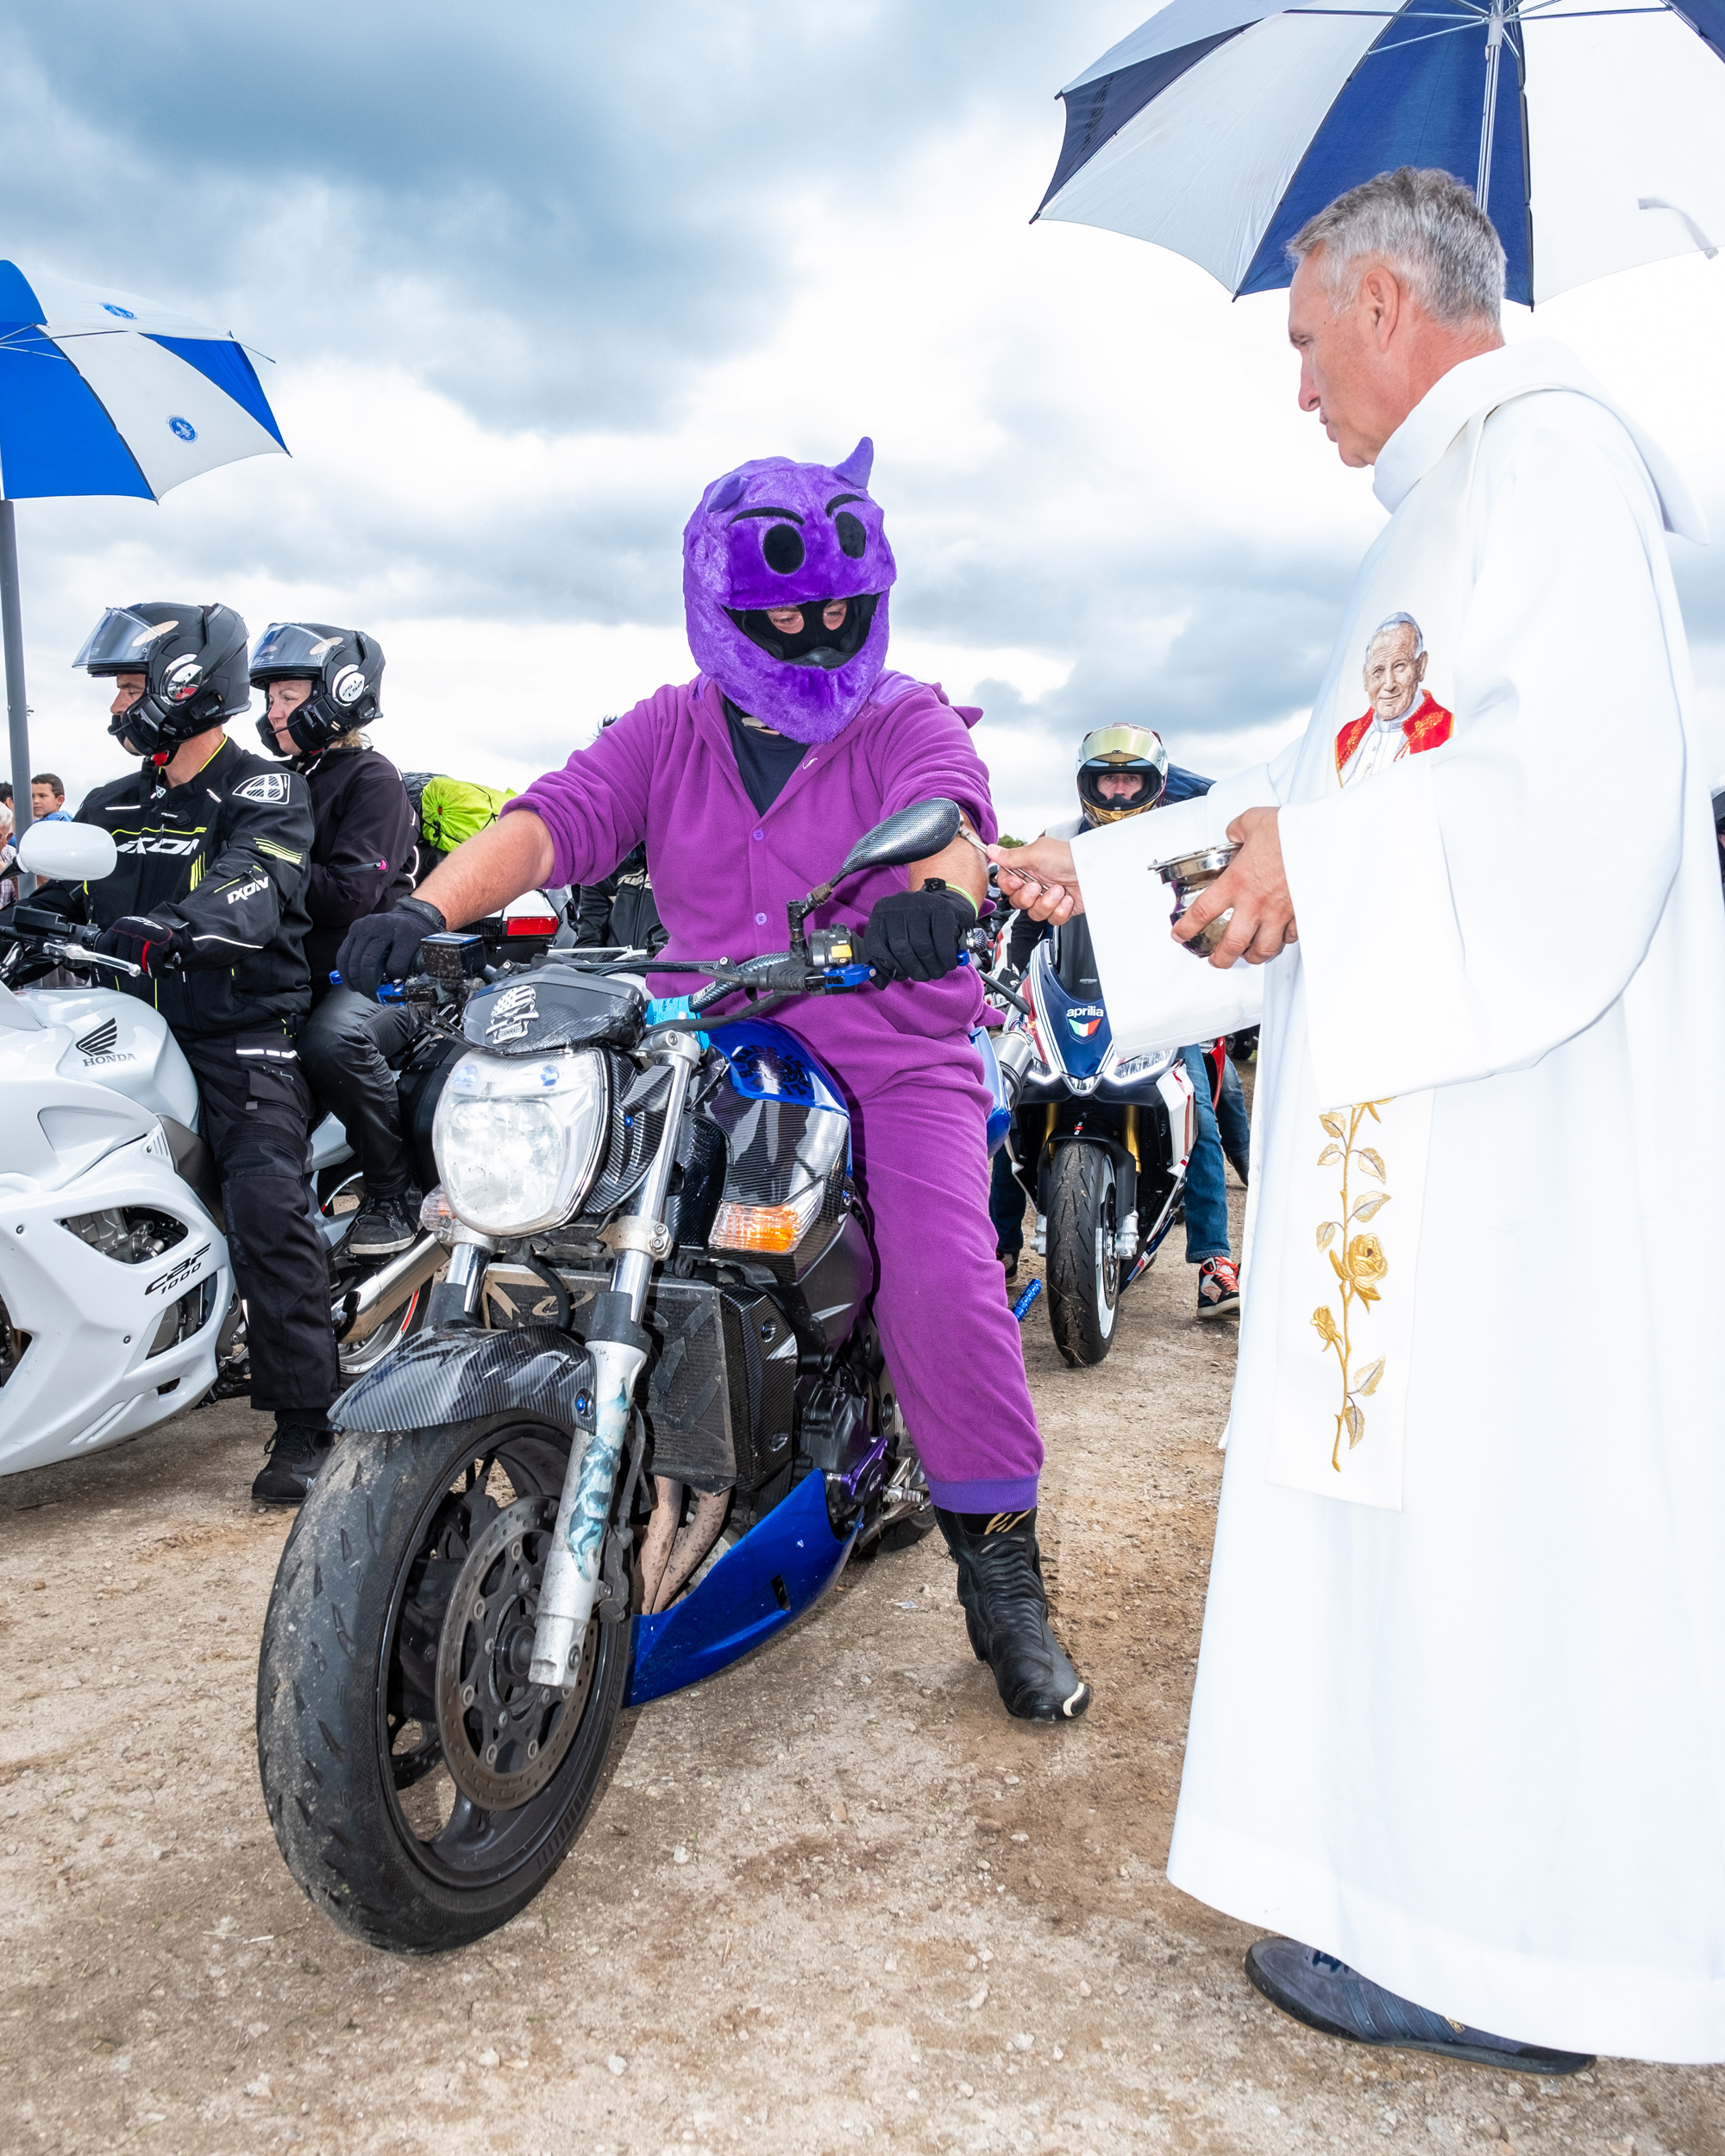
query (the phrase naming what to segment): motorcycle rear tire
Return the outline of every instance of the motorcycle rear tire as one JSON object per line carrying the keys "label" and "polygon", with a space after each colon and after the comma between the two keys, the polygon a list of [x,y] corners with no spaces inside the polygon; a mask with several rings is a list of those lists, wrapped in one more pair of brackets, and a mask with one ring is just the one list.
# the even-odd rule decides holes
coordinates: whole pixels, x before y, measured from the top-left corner
{"label": "motorcycle rear tire", "polygon": [[472,1464],[501,1457],[516,1497],[543,1500],[549,1521],[571,1442],[569,1432],[527,1418],[504,1425],[427,1427],[394,1437],[357,1432],[344,1438],[299,1512],[280,1561],[267,1614],[258,1669],[257,1731],[260,1773],[269,1817],[285,1861],[313,1905],[364,1944],[394,1952],[431,1953],[465,1946],[509,1921],[539,1892],[561,1862],[600,1789],[631,1666],[631,1626],[593,1624],[591,1673],[574,1733],[542,1790],[514,1809],[485,1812],[456,1790],[445,1834],[464,1803],[475,1860],[452,1833],[448,1843],[417,1836],[401,1797],[439,1767],[454,1783],[434,1723],[407,1721],[441,1757],[405,1782],[396,1746],[402,1741],[398,1663],[409,1605],[409,1575],[432,1545],[433,1523]]}
{"label": "motorcycle rear tire", "polygon": [[1057,1346],[1068,1365],[1095,1365],[1107,1356],[1114,1333],[1120,1282],[1120,1266],[1113,1248],[1116,1232],[1115,1174],[1112,1159],[1101,1146],[1076,1140],[1057,1147],[1051,1169],[1046,1234],[1046,1281],[1051,1325]]}

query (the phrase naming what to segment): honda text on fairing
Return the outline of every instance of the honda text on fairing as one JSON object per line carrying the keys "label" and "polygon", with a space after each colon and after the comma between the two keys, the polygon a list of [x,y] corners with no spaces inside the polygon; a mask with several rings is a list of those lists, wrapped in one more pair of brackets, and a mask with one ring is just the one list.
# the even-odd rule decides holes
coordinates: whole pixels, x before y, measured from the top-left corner
{"label": "honda text on fairing", "polygon": [[[158,1010],[101,982],[137,976],[135,964],[89,948],[96,933],[24,901],[0,934],[0,1475],[83,1454],[129,1438],[223,1387],[243,1387],[247,1351],[245,1313],[235,1294],[219,1181],[200,1130],[198,1089],[185,1057]],[[313,1131],[310,1176],[330,1269],[331,1314],[343,1379],[358,1377],[418,1325],[447,1253],[430,1234],[388,1264],[362,1264],[344,1250],[354,1168],[341,1124],[327,1117]],[[41,877],[97,881],[114,871],[114,842],[98,827],[65,823],[34,826],[20,845],[20,866]],[[400,1076],[404,1113],[430,1160],[430,1112],[414,1117],[436,1056],[409,1062]],[[62,990],[29,985],[60,969],[83,974],[91,985]]]}
{"label": "honda text on fairing", "polygon": [[[540,1890],[567,1852],[600,1788],[619,1713],[712,1674],[768,1639],[815,1603],[853,1555],[927,1531],[933,1514],[867,1310],[875,1269],[851,1175],[846,1100],[813,1051],[767,1015],[790,999],[868,990],[858,931],[803,925],[844,874],[925,858],[953,838],[960,813],[951,802],[925,801],[860,839],[833,880],[790,909],[788,950],[747,960],[653,966],[707,981],[675,1003],[653,1002],[634,968],[647,962],[555,951],[517,979],[486,986],[475,937],[430,935],[405,991],[428,1014],[443,1059],[417,1114],[430,1112],[439,1181],[424,1209],[452,1253],[425,1332],[405,1343],[336,1404],[343,1440],[295,1522],[268,1605],[258,1680],[259,1757],[269,1814],[285,1861],[317,1907],[370,1944],[410,1952],[459,1946],[507,1921]],[[743,989],[761,999],[728,1018],[716,1008]]]}

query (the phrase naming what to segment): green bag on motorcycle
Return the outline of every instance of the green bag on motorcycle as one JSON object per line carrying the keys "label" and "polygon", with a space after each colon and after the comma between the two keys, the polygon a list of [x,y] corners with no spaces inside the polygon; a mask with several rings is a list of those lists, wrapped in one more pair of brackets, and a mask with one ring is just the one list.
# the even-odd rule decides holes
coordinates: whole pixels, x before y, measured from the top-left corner
{"label": "green bag on motorcycle", "polygon": [[406,774],[411,799],[416,794],[421,834],[428,844],[443,855],[496,822],[505,802],[515,797],[515,789],[497,789],[439,774],[424,777],[416,789],[414,783],[422,774]]}

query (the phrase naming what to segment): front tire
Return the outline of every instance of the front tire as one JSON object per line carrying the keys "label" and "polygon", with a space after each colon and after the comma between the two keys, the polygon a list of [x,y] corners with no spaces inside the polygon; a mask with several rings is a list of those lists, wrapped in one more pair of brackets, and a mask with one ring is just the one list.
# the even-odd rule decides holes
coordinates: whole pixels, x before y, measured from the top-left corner
{"label": "front tire", "polygon": [[1113,1160],[1101,1146],[1074,1140],[1057,1147],[1051,1169],[1046,1237],[1046,1278],[1051,1324],[1056,1344],[1068,1365],[1095,1365],[1107,1357],[1113,1337],[1120,1284],[1120,1264],[1113,1250],[1117,1226],[1116,1179]]}
{"label": "front tire", "polygon": [[631,1627],[591,1622],[576,1685],[565,1694],[526,1682],[537,1592],[571,1443],[570,1432],[538,1420],[496,1417],[490,1423],[345,1437],[298,1515],[272,1589],[260,1651],[256,1707],[260,1772],[270,1819],[286,1865],[315,1906],[364,1943],[398,1952],[434,1952],[467,1944],[511,1920],[540,1890],[565,1855],[599,1790],[629,1674]]}

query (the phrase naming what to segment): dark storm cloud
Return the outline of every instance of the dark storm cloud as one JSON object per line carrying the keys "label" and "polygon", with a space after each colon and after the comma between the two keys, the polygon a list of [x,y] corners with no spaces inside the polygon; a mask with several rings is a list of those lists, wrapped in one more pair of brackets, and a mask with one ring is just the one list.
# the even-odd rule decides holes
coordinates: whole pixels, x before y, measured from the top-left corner
{"label": "dark storm cloud", "polygon": [[171,0],[146,10],[110,0],[60,9],[11,7],[0,20],[0,102],[8,147],[9,245],[90,281],[122,281],[220,320],[283,356],[396,354],[492,424],[652,424],[692,373],[755,338],[786,298],[796,233],[823,222],[842,248],[847,200],[885,187],[900,154],[1014,83],[1052,147],[1059,135],[1050,84],[1109,9],[1074,8],[1056,36],[1030,5],[696,4],[574,8],[563,0],[405,7],[313,0],[285,9],[235,8],[229,0]]}

